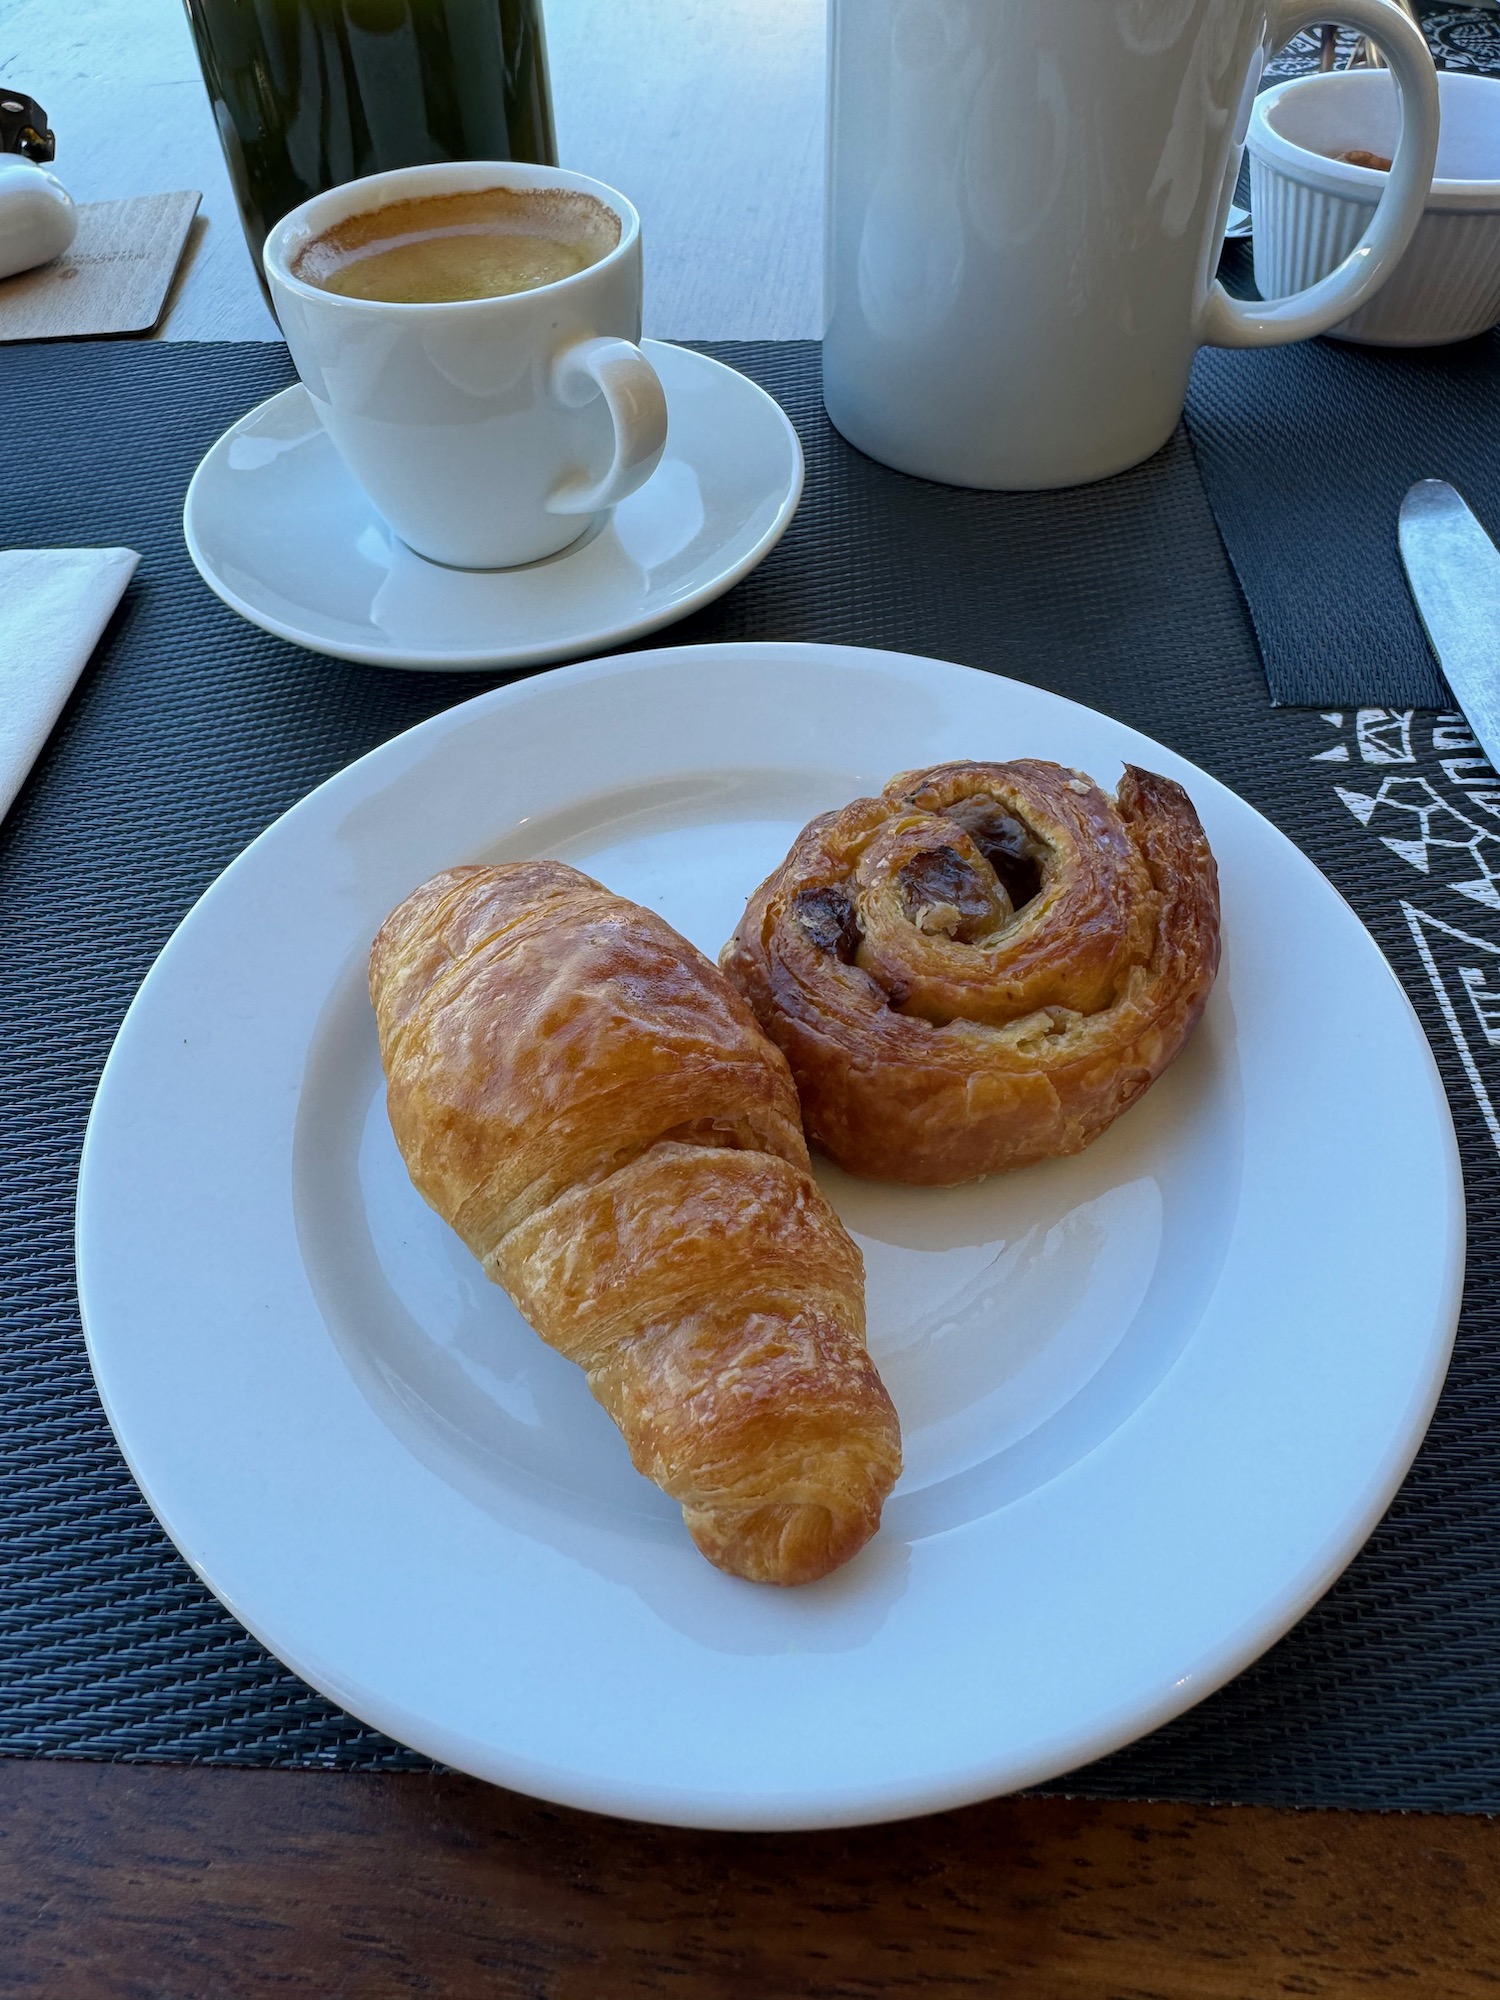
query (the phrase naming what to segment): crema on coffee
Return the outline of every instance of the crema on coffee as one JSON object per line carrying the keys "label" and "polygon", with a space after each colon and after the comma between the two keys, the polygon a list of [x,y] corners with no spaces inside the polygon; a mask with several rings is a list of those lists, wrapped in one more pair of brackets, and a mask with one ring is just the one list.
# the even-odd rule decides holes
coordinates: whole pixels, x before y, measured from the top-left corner
{"label": "crema on coffee", "polygon": [[293,274],[306,283],[343,296],[390,303],[434,303],[502,297],[549,285],[601,261],[620,241],[620,218],[591,195],[573,190],[496,187],[401,200],[339,221],[306,244],[290,264]]}

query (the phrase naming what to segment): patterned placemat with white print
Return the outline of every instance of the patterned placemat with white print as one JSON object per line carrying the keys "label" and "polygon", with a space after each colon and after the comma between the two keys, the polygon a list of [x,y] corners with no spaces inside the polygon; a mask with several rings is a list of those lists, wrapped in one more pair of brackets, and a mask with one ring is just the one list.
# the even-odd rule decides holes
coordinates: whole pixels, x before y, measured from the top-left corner
{"label": "patterned placemat with white print", "polygon": [[[1500,13],[1493,0],[1475,0],[1473,5],[1423,5],[1419,7],[1423,27],[1437,67],[1486,73],[1500,72]],[[1323,55],[1322,32],[1314,28],[1296,37],[1267,67],[1268,83],[1319,68]],[[1338,29],[1335,40],[1335,66],[1344,67],[1354,58],[1360,39],[1349,29]]]}
{"label": "patterned placemat with white print", "polygon": [[1314,762],[1340,766],[1333,791],[1360,827],[1411,872],[1393,883],[1395,905],[1407,927],[1450,1047],[1495,1149],[1500,1152],[1500,831],[1500,781],[1460,713],[1361,709],[1350,715],[1331,710],[1320,717],[1340,739],[1314,755]]}

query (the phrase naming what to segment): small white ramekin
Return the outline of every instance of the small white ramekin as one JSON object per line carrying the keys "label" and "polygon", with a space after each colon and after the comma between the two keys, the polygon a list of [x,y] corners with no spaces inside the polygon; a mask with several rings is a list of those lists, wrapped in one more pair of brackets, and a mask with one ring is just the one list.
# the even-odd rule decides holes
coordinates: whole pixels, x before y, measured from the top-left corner
{"label": "small white ramekin", "polygon": [[[1256,100],[1249,128],[1255,281],[1264,299],[1287,297],[1327,275],[1352,251],[1366,227],[1388,177],[1381,171],[1344,163],[1329,155],[1356,148],[1391,158],[1399,135],[1399,111],[1390,71],[1373,69],[1304,75],[1269,89]],[[1332,330],[1333,337],[1369,344],[1399,346],[1446,344],[1472,337],[1500,322],[1500,79],[1443,71],[1438,78],[1442,119],[1435,177],[1422,220],[1395,271],[1369,303]]]}

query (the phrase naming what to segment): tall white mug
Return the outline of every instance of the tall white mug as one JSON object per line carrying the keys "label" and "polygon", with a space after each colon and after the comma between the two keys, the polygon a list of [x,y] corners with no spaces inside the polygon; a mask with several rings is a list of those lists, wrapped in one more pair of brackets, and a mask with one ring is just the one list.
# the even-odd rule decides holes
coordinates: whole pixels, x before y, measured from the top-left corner
{"label": "tall white mug", "polygon": [[[518,163],[428,163],[355,180],[312,198],[285,217],[267,236],[263,257],[273,302],[295,366],[336,451],[396,534],[420,555],[450,566],[483,569],[515,566],[557,553],[581,537],[593,519],[642,485],[662,456],[668,413],[659,379],[639,347],[642,289],[640,222],[632,205],[615,190],[577,173]],[[512,295],[443,302],[386,302],[343,296],[298,276],[299,253],[326,229],[400,201],[495,188],[572,191],[593,198],[619,226],[612,247],[594,263],[554,282]]]}
{"label": "tall white mug", "polygon": [[[1438,92],[1423,36],[1389,0],[830,0],[824,395],[832,423],[862,451],[901,470],[953,485],[1018,489],[1066,486],[1108,476],[1148,457],[1168,440],[1182,412],[1193,354],[1201,344],[1256,348],[1301,339],[1333,327],[1366,301],[1392,271],[1420,220],[1438,145]],[[1332,274],[1295,297],[1268,304],[1234,302],[1213,275],[1255,92],[1268,57],[1303,28],[1333,18],[1372,37],[1387,56],[1402,98],[1402,131],[1387,189],[1361,242]]]}

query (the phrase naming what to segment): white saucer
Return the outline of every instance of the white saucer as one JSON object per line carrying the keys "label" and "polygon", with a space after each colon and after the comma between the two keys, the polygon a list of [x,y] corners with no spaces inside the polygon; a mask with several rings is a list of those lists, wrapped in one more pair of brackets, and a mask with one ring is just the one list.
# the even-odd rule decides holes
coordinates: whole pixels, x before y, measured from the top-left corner
{"label": "white saucer", "polygon": [[310,650],[370,665],[434,671],[534,665],[583,656],[663,627],[724,593],[762,560],[780,538],[799,504],[804,462],[795,430],[778,404],[747,378],[707,357],[667,343],[643,342],[666,390],[670,427],[665,456],[647,484],[560,555],[510,571],[468,572],[430,564],[402,544],[343,467],[300,383],[247,413],[210,449],[190,483],[183,513],[188,552],[210,589],[247,620]]}

